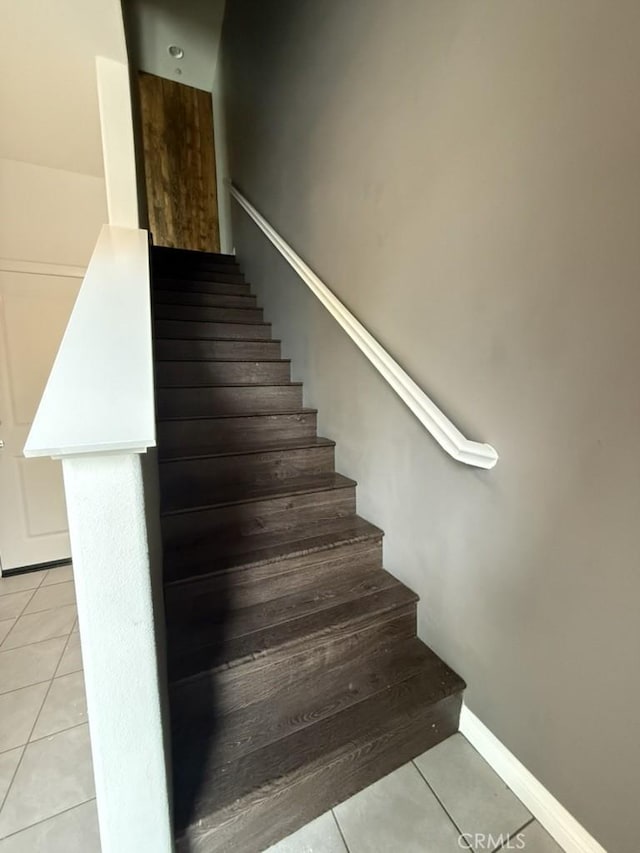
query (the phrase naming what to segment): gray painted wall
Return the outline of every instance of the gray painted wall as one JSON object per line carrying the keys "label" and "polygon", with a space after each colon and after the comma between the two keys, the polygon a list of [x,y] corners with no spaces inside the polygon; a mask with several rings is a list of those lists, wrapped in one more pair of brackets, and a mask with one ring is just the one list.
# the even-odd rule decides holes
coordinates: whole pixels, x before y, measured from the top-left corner
{"label": "gray painted wall", "polygon": [[419,635],[467,679],[469,706],[610,852],[637,848],[640,748],[634,719],[640,698],[640,458],[637,447],[640,419],[640,239],[640,7],[637,2],[470,0],[231,0],[222,36],[231,173],[237,185],[470,439],[490,441],[502,455],[497,468],[489,473],[456,465],[446,456],[236,207],[234,244],[305,387],[306,404],[319,406],[321,432],[338,440],[338,470],[359,480],[359,513],[386,529],[386,567],[420,594]]}

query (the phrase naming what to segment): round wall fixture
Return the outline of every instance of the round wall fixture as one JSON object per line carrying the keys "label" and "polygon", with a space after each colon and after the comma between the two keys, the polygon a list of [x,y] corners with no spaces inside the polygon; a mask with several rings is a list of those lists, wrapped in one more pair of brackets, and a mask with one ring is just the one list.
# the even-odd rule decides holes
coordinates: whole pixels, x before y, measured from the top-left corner
{"label": "round wall fixture", "polygon": [[176,45],[171,45],[168,47],[168,51],[171,57],[175,59],[182,59],[184,56],[184,50],[180,46]]}

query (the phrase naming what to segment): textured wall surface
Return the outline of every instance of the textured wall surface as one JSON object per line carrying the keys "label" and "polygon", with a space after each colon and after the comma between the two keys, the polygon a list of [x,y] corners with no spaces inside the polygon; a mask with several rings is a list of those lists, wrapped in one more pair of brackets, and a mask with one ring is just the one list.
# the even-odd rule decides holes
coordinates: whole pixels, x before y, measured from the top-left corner
{"label": "textured wall surface", "polygon": [[153,457],[144,460],[137,454],[66,458],[63,463],[72,550],[102,848],[104,853],[171,852],[173,848],[169,798],[164,649],[161,561],[158,552],[159,537]]}
{"label": "textured wall surface", "polygon": [[634,733],[640,690],[637,657],[640,640],[640,460],[635,450],[640,422],[640,287],[640,109],[640,8],[636,3],[434,0],[324,0],[233,0],[228,7],[222,46],[231,177],[243,192],[469,438],[491,442],[502,455],[496,469],[487,473],[454,464],[439,448],[237,207],[233,242],[305,389],[307,405],[319,406],[321,433],[338,440],[338,470],[359,480],[359,512],[385,529],[386,566],[421,595],[419,634],[467,680],[469,706],[610,852],[636,848],[639,742]]}

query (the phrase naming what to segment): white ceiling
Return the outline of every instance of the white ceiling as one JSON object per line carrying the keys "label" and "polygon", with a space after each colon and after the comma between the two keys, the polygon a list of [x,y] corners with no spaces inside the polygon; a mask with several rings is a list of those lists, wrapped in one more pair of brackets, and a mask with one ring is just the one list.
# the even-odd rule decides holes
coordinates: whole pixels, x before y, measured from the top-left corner
{"label": "white ceiling", "polygon": [[[201,89],[212,91],[225,4],[225,0],[124,0],[126,13],[129,48],[133,62],[139,69]],[[184,59],[174,60],[168,52],[169,45],[179,45],[184,51]]]}
{"label": "white ceiling", "polygon": [[0,78],[0,157],[102,177],[103,169],[95,70],[95,56],[100,55],[125,62],[126,55],[120,3],[115,0],[0,0],[0,19],[2,23],[2,74]]}

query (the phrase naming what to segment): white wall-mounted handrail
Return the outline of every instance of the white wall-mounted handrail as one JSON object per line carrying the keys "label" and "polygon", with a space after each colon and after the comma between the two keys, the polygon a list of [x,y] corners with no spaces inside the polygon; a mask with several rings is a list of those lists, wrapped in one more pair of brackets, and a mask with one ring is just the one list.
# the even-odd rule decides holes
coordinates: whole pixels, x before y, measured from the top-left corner
{"label": "white wall-mounted handrail", "polygon": [[447,453],[459,462],[486,469],[494,468],[499,456],[491,445],[467,439],[364,327],[240,192],[233,184],[229,183],[229,190],[232,196],[267,237],[369,360],[418,419]]}
{"label": "white wall-mounted handrail", "polygon": [[144,230],[105,225],[101,231],[23,451],[26,457],[45,456],[61,457],[94,453],[143,452],[156,444],[153,375],[148,233]]}

